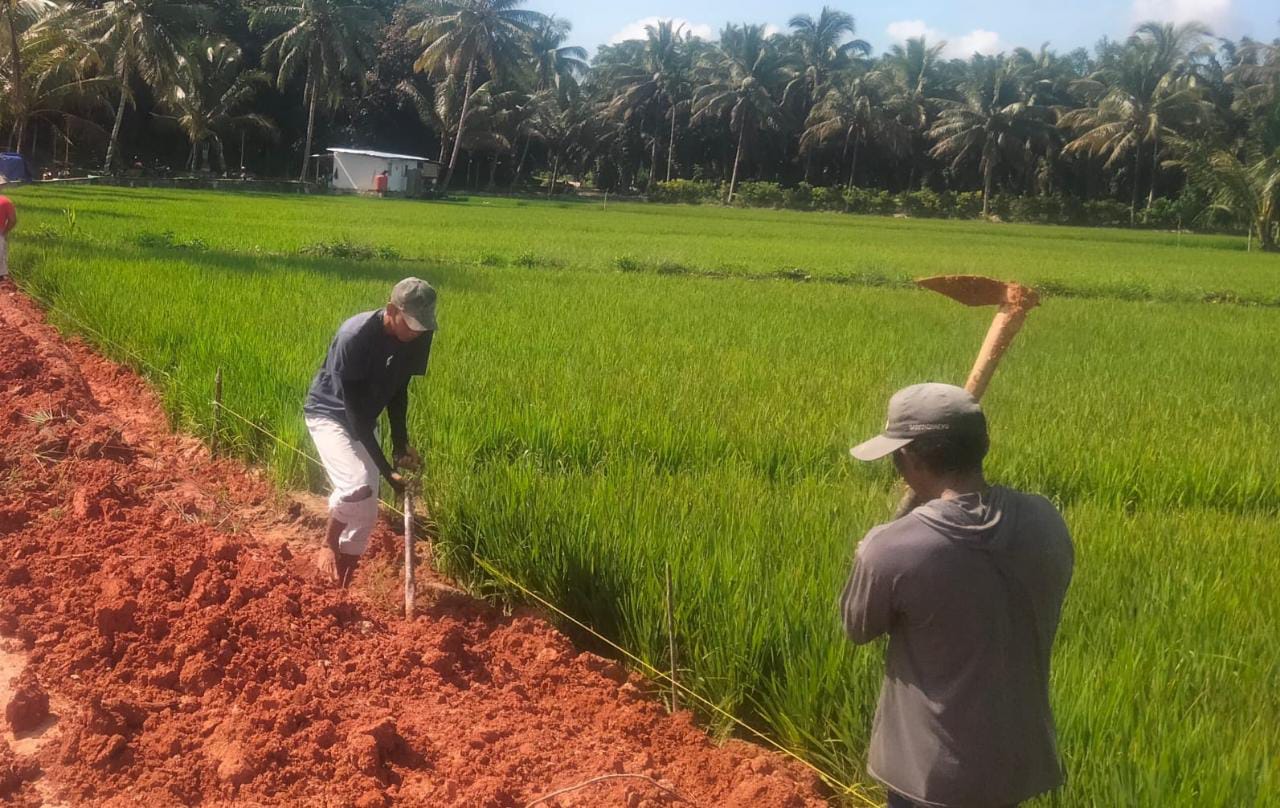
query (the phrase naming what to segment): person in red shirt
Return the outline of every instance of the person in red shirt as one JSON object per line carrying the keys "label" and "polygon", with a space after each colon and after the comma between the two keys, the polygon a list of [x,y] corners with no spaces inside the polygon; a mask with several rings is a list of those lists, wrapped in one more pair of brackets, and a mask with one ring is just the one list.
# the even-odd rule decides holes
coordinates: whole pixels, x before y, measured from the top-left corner
{"label": "person in red shirt", "polygon": [[8,277],[8,248],[7,241],[9,233],[17,223],[17,217],[15,207],[11,200],[4,196],[0,195],[0,281]]}

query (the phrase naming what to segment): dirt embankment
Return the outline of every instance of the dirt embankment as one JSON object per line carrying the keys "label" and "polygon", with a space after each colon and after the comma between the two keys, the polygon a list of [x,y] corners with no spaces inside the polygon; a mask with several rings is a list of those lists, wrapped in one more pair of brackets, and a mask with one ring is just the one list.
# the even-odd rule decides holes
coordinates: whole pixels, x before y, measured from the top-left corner
{"label": "dirt embankment", "polygon": [[[800,765],[746,743],[713,744],[684,713],[669,715],[646,693],[647,686],[607,660],[582,652],[533,612],[507,615],[460,594],[436,596],[411,624],[380,608],[366,592],[340,593],[317,579],[306,551],[319,525],[310,507],[281,497],[257,475],[231,461],[214,461],[197,441],[168,434],[160,407],[140,379],[75,342],[62,342],[31,303],[8,286],[0,287],[0,708],[0,803],[21,805],[320,805],[522,806],[555,789],[613,773],[645,776],[604,780],[541,804],[552,806],[825,806],[818,781]],[[383,525],[374,543],[394,558],[393,532]]]}

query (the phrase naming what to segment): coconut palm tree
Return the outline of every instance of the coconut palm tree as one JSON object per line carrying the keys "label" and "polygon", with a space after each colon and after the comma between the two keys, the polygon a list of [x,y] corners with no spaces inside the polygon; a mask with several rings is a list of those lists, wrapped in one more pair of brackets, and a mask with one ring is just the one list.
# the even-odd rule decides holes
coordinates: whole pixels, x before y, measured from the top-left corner
{"label": "coconut palm tree", "polygon": [[[94,121],[94,117],[110,115],[112,107],[106,99],[116,84],[115,77],[102,73],[104,62],[96,48],[86,39],[65,8],[50,5],[41,11],[38,18],[24,29],[20,37],[22,80],[15,85],[22,92],[16,103],[25,119],[19,123],[22,129],[42,121],[55,132],[55,138],[70,144],[70,128],[106,140],[107,132]],[[22,143],[15,138],[15,146]]]}
{"label": "coconut palm tree", "polygon": [[24,33],[31,27],[58,11],[58,7],[50,0],[1,0],[9,48],[9,63],[6,77],[10,92],[10,114],[14,117],[13,145],[16,150],[22,147],[29,112],[25,103],[23,48]]}
{"label": "coconut palm tree", "polygon": [[1043,44],[1039,51],[1033,52],[1025,48],[1015,48],[1010,57],[1020,73],[1022,88],[1028,103],[1040,106],[1068,109],[1076,102],[1071,92],[1071,84],[1083,76],[1074,71],[1070,63]]}
{"label": "coconut palm tree", "polygon": [[399,81],[395,88],[396,94],[413,109],[422,125],[426,128],[440,133],[440,150],[438,161],[443,164],[447,156],[446,152],[449,144],[446,134],[456,126],[458,105],[454,102],[461,93],[452,77],[446,77],[439,82],[433,82],[423,74],[415,74]]}
{"label": "coconut palm tree", "polygon": [[1156,175],[1163,141],[1194,126],[1208,124],[1213,108],[1203,100],[1192,59],[1206,52],[1204,40],[1210,35],[1206,27],[1193,23],[1177,26],[1148,23],[1140,26],[1124,45],[1112,48],[1105,54],[1102,67],[1087,79],[1075,83],[1074,88],[1087,104],[1062,116],[1061,124],[1076,134],[1063,151],[1107,158],[1104,167],[1113,169],[1132,155],[1131,184],[1131,222],[1135,220],[1145,146],[1150,147],[1152,173],[1147,206],[1154,200]]}
{"label": "coconut palm tree", "polygon": [[[808,14],[797,14],[788,21],[791,29],[790,41],[800,69],[788,84],[783,94],[783,104],[800,119],[804,119],[823,95],[836,74],[848,70],[870,53],[870,44],[861,39],[852,39],[856,31],[855,19],[849,14],[824,6],[816,20]],[[812,150],[800,149],[805,158],[804,176],[807,181],[810,176]]]}
{"label": "coconut palm tree", "polygon": [[593,166],[597,187],[603,190],[628,186],[626,158],[627,150],[626,146],[627,140],[626,127],[620,122],[604,113],[601,105],[583,101],[581,122],[577,129],[577,141],[580,146],[580,156],[585,164],[588,160]]}
{"label": "coconut palm tree", "polygon": [[521,103],[526,97],[519,91],[505,89],[496,81],[490,81],[476,88],[470,103],[469,124],[463,136],[462,146],[468,153],[468,163],[471,155],[477,152],[487,153],[489,157],[489,172],[488,189],[492,190],[496,183],[496,170],[502,155],[510,153],[513,148],[513,132],[516,122],[520,121]]}
{"label": "coconut palm tree", "polygon": [[1225,212],[1248,224],[1251,233],[1257,232],[1260,248],[1267,251],[1280,250],[1280,148],[1267,155],[1255,146],[1250,149],[1243,160],[1229,150],[1211,148],[1202,143],[1174,137],[1171,142],[1179,156],[1168,163],[1186,170],[1190,182],[1211,192],[1211,209]]}
{"label": "coconut palm tree", "polygon": [[807,155],[836,143],[841,143],[841,170],[847,159],[849,167],[847,187],[854,187],[860,151],[864,145],[879,144],[895,155],[904,156],[910,152],[911,133],[887,100],[891,90],[887,77],[878,71],[859,75],[845,75],[832,81],[808,116],[800,142],[800,149]]}
{"label": "coconut palm tree", "polygon": [[112,169],[118,147],[119,135],[127,103],[131,101],[129,82],[135,75],[159,94],[163,94],[176,73],[186,42],[213,19],[210,9],[206,6],[172,0],[107,0],[99,6],[83,12],[80,18],[84,30],[99,50],[108,57],[110,71],[118,83],[119,97],[104,163],[104,173]]}
{"label": "coconut palm tree", "polygon": [[563,45],[572,29],[571,22],[552,16],[547,17],[535,28],[529,43],[535,91],[555,90],[562,100],[577,96],[580,82],[589,69],[586,50],[581,47]]}
{"label": "coconut palm tree", "polygon": [[914,186],[916,177],[921,176],[919,155],[924,152],[925,134],[930,124],[931,100],[940,95],[942,81],[939,68],[946,42],[929,44],[925,37],[917,37],[893,46],[883,59],[882,69],[892,79],[894,91],[891,97],[891,105],[900,112],[900,120],[912,131],[911,168],[908,189]]}
{"label": "coconut palm tree", "polygon": [[1025,160],[1028,152],[1044,151],[1055,135],[1053,109],[1028,103],[1023,92],[1024,72],[1016,58],[1007,58],[994,65],[987,59],[977,56],[971,63],[972,77],[963,88],[963,101],[935,100],[941,112],[927,134],[936,142],[928,154],[935,158],[949,160],[953,171],[968,161],[977,158],[983,182],[983,217],[988,216],[993,182],[998,168]]}
{"label": "coconut palm tree", "polygon": [[658,124],[665,119],[668,123],[666,181],[671,179],[674,161],[677,127],[680,113],[687,109],[692,89],[692,58],[683,26],[665,19],[656,25],[646,25],[646,38],[635,61],[615,67],[611,74],[613,97],[607,112],[628,125],[638,121],[641,131],[648,122],[651,127],[649,184],[654,183],[657,174]]}
{"label": "coconut palm tree", "polygon": [[584,118],[584,107],[579,104],[564,104],[554,93],[545,91],[531,99],[535,114],[526,122],[526,130],[530,138],[545,144],[552,173],[547,196],[554,195],[562,160],[571,155],[574,149],[575,141]]}
{"label": "coconut palm tree", "polygon": [[760,132],[780,129],[782,114],[780,104],[782,90],[795,71],[780,50],[776,39],[768,36],[761,25],[728,25],[722,30],[719,42],[700,66],[700,82],[693,98],[693,123],[724,121],[736,143],[734,162],[726,202],[731,203],[735,194],[743,156]]}
{"label": "coconut palm tree", "polygon": [[816,20],[808,14],[799,14],[792,17],[788,24],[791,29],[791,40],[796,49],[801,68],[787,87],[786,97],[800,95],[810,104],[820,97],[834,74],[850,67],[859,59],[870,54],[871,46],[865,40],[851,38],[856,34],[855,19],[847,13],[824,6]]}
{"label": "coconut palm tree", "polygon": [[904,44],[894,44],[884,58],[884,69],[893,79],[899,94],[912,105],[914,114],[920,115],[923,126],[926,102],[937,94],[940,81],[939,66],[946,41],[929,44],[925,37],[909,38]]}
{"label": "coconut palm tree", "polygon": [[1236,56],[1227,73],[1226,80],[1234,91],[1232,112],[1247,121],[1250,138],[1269,146],[1280,146],[1280,40],[1270,44],[1244,39],[1236,52]]}
{"label": "coconut palm tree", "polygon": [[285,29],[268,42],[263,51],[263,64],[275,69],[277,86],[283,88],[305,67],[304,99],[308,112],[301,170],[298,179],[306,181],[313,142],[317,109],[323,95],[330,107],[340,101],[346,81],[354,81],[358,87],[363,87],[366,67],[371,62],[371,50],[380,20],[378,12],[370,6],[338,0],[287,0],[282,4],[264,6],[254,11],[250,19],[253,28]]}
{"label": "coconut palm tree", "polygon": [[241,49],[231,41],[219,40],[201,44],[179,64],[176,80],[161,102],[169,114],[160,116],[175,123],[187,138],[191,148],[188,169],[195,171],[215,161],[221,171],[226,169],[224,138],[234,132],[244,133],[250,130],[272,138],[277,132],[275,125],[264,115],[244,111],[252,102],[260,89],[270,84],[270,76],[262,70],[244,70]]}
{"label": "coconut palm tree", "polygon": [[491,79],[519,81],[522,65],[527,62],[530,42],[539,26],[545,23],[545,15],[518,8],[524,0],[435,0],[428,5],[426,18],[411,28],[410,33],[421,41],[424,49],[414,64],[414,70],[437,76],[450,75],[461,76],[462,104],[453,138],[453,149],[440,190],[447,191],[456,166],[468,120],[477,70],[483,67]]}

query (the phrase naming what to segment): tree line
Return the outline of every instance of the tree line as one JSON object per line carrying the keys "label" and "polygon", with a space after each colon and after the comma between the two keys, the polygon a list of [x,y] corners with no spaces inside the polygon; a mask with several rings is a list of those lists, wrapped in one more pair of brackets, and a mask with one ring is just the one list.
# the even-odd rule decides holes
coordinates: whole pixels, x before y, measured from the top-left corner
{"label": "tree line", "polygon": [[554,191],[565,175],[614,192],[652,192],[660,184],[683,180],[718,182],[730,204],[747,178],[795,186],[981,192],[984,216],[996,194],[1124,200],[1135,221],[1159,198],[1195,195],[1203,212],[1225,211],[1273,247],[1280,213],[1280,42],[1216,39],[1204,25],[1143,23],[1127,38],[1061,54],[1045,46],[965,59],[944,58],[945,43],[913,38],[875,57],[847,13],[831,8],[792,17],[784,34],[753,24],[727,25],[715,41],[701,40],[669,21],[648,27],[644,38],[599,47],[594,59],[570,43],[569,22],[525,8],[522,0],[206,0],[6,0],[0,58],[9,144],[48,166],[98,160],[101,172],[157,162],[222,173],[244,168],[307,179],[317,144],[378,147],[434,155],[445,165],[442,186],[496,190],[526,188],[533,180]]}

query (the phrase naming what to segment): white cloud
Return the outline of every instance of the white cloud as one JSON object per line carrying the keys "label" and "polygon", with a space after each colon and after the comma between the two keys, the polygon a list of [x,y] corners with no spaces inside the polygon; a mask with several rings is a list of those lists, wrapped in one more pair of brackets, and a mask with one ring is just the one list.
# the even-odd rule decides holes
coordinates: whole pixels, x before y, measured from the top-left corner
{"label": "white cloud", "polygon": [[975,29],[969,33],[959,37],[949,44],[948,50],[963,58],[970,56],[975,53],[986,55],[993,55],[999,53],[1002,49],[999,35],[995,32],[983,29]]}
{"label": "white cloud", "polygon": [[1134,23],[1140,23],[1153,20],[1171,22],[1177,24],[1189,22],[1199,22],[1212,26],[1221,25],[1227,21],[1231,12],[1231,0],[1134,0],[1131,16]]}
{"label": "white cloud", "polygon": [[703,23],[694,23],[684,18],[651,16],[633,21],[609,38],[609,44],[616,44],[633,39],[642,40],[646,39],[646,26],[657,27],[660,21],[671,20],[677,29],[683,25],[683,34],[688,35],[693,35],[705,40],[714,40],[714,31],[711,25]]}
{"label": "white cloud", "polygon": [[764,32],[766,36],[771,36],[784,33],[783,29],[781,27],[771,23],[766,23],[764,26]]}
{"label": "white cloud", "polygon": [[891,22],[887,27],[888,34],[896,42],[901,42],[913,38],[925,37],[929,41],[938,41],[944,38],[941,32],[926,25],[923,20],[916,19]]}
{"label": "white cloud", "polygon": [[891,39],[898,43],[910,38],[924,37],[928,43],[947,42],[944,55],[949,58],[968,58],[974,54],[993,55],[1002,51],[1004,46],[997,32],[979,28],[962,35],[952,35],[927,25],[922,19],[894,21],[888,25],[887,31]]}

